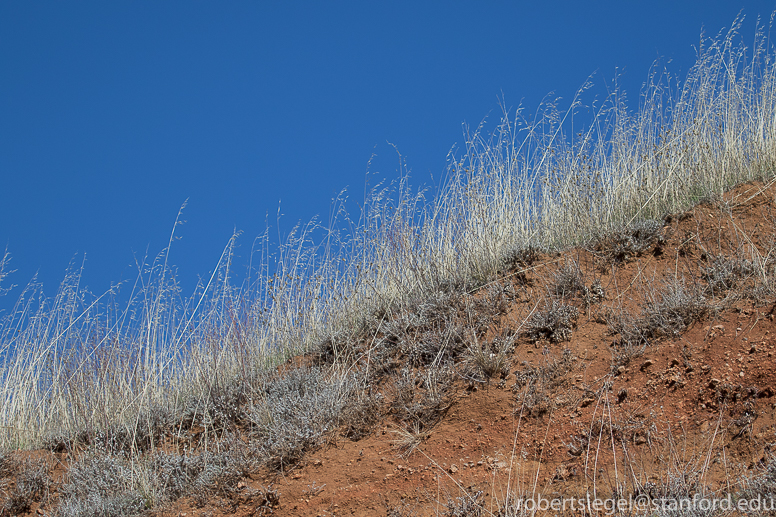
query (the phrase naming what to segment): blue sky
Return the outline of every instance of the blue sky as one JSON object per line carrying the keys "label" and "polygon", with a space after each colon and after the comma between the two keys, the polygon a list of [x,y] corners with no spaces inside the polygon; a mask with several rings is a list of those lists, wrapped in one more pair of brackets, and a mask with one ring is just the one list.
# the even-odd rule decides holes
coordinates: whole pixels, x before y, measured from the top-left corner
{"label": "blue sky", "polygon": [[157,1],[0,2],[0,249],[6,246],[13,257],[11,282],[24,285],[36,273],[52,295],[71,259],[86,257],[85,284],[99,293],[113,281],[134,277],[133,255],[156,254],[165,246],[179,206],[189,200],[171,257],[187,290],[212,269],[234,228],[244,231],[238,252],[244,260],[254,237],[264,231],[267,214],[274,227],[279,205],[283,214],[280,233],[316,215],[327,218],[332,197],[346,186],[354,198],[361,198],[370,155],[377,153],[371,169],[389,179],[396,177],[395,145],[405,158],[415,184],[429,183],[443,174],[449,149],[462,141],[462,123],[477,125],[485,116],[498,117],[500,96],[511,108],[522,104],[530,113],[550,91],[568,100],[593,71],[598,85],[610,81],[618,69],[634,109],[638,91],[656,57],[671,61],[668,69],[682,76],[693,63],[702,27],[712,36],[730,24],[741,9],[747,17],[741,34],[751,42],[757,15],[767,22],[776,0],[635,1],[457,2],[359,2],[247,2]]}

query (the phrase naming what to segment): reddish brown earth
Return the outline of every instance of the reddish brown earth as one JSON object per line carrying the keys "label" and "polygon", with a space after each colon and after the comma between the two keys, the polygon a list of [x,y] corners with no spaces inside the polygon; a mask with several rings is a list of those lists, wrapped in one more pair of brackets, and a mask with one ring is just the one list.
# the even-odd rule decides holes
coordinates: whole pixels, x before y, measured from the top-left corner
{"label": "reddish brown earth", "polygon": [[[734,291],[742,295],[719,312],[713,311],[678,335],[656,337],[642,353],[617,362],[612,344],[619,338],[607,331],[606,316],[621,308],[636,316],[646,296],[659,296],[661,283],[673,277],[701,284],[700,273],[711,255],[756,249],[765,258],[775,235],[776,187],[757,183],[740,186],[719,199],[665,220],[665,241],[615,267],[590,250],[574,249],[562,254],[541,257],[523,276],[512,271],[499,281],[512,283],[518,294],[493,332],[506,325],[517,329],[546,294],[553,272],[568,259],[578,260],[587,286],[597,279],[604,289],[605,299],[587,306],[581,298],[573,303],[581,310],[570,341],[555,343],[519,338],[511,359],[510,375],[501,383],[498,378],[477,388],[459,381],[452,406],[413,453],[403,458],[393,446],[400,435],[390,415],[367,437],[354,442],[338,434],[292,469],[282,472],[263,470],[244,480],[231,498],[213,500],[202,508],[187,498],[157,513],[161,516],[280,515],[443,515],[449,502],[479,492],[485,515],[495,514],[508,495],[578,496],[588,493],[601,497],[642,492],[678,476],[722,491],[734,489],[742,476],[755,475],[770,457],[776,444],[776,328],[774,299],[759,295],[754,300],[745,296],[756,288],[752,277]],[[545,399],[528,411],[523,401],[528,385],[516,386],[516,373],[560,361],[564,348],[571,352],[570,368],[556,367],[559,377],[543,386]],[[260,494],[269,485],[281,495],[273,508],[268,508]]]}

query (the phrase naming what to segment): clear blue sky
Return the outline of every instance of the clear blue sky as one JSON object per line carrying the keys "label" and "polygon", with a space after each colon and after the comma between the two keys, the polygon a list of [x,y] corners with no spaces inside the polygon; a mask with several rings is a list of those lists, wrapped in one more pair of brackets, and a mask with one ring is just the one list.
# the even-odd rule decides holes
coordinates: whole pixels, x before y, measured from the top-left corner
{"label": "clear blue sky", "polygon": [[284,215],[281,232],[316,215],[328,217],[331,198],[346,185],[355,198],[361,197],[369,157],[378,153],[372,169],[393,179],[397,162],[389,141],[403,153],[415,183],[427,183],[443,173],[449,148],[462,141],[462,123],[477,125],[487,114],[497,117],[501,93],[509,106],[523,105],[531,112],[551,90],[567,100],[593,71],[598,85],[613,78],[616,68],[624,72],[622,82],[634,103],[653,59],[672,59],[669,69],[682,75],[693,64],[702,26],[712,35],[730,24],[741,9],[747,17],[742,34],[750,42],[758,14],[767,22],[776,0],[632,1],[410,1],[296,2],[108,1],[48,2],[33,1],[0,2],[0,250],[7,245],[13,257],[13,283],[25,285],[36,271],[52,295],[71,259],[87,254],[85,282],[98,293],[113,281],[134,276],[133,254],[157,253],[164,247],[180,204],[190,199],[172,256],[187,289],[211,270],[234,227],[244,232],[239,253],[245,258],[254,237],[263,231],[267,213],[274,224],[279,202]]}

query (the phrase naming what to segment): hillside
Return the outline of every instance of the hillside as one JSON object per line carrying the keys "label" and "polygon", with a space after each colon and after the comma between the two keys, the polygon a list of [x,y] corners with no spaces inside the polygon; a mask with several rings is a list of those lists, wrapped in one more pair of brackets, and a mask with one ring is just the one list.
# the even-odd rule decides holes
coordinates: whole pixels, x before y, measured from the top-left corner
{"label": "hillside", "polygon": [[[324,440],[285,462],[211,484],[198,498],[185,497],[162,510],[158,515],[515,515],[524,513],[506,509],[520,498],[594,497],[691,497],[697,493],[724,498],[727,493],[774,493],[773,448],[776,443],[776,378],[774,305],[776,301],[776,185],[757,183],[742,184],[719,199],[708,199],[689,211],[599,238],[584,246],[549,255],[531,251],[519,254],[497,279],[469,293],[452,294],[408,312],[383,317],[381,326],[353,347],[363,354],[356,362],[360,368],[383,368],[367,391],[375,403],[346,414],[339,426],[326,432]],[[12,494],[32,466],[45,464],[58,480],[64,466],[85,453],[80,451],[16,453],[6,460],[6,489]],[[291,360],[274,375],[287,378],[314,365],[325,368],[325,354],[308,354]],[[167,434],[164,447],[182,450],[200,443],[202,428],[191,427],[184,436]],[[428,353],[435,338],[449,341],[433,354],[451,359],[437,365]],[[59,494],[54,481],[42,507],[46,515]],[[234,439],[248,441],[252,426],[237,424]],[[380,343],[395,345],[390,358],[380,357]],[[34,515],[40,506],[34,502],[23,515]]]}
{"label": "hillside", "polygon": [[[466,343],[463,362],[472,361],[469,373],[433,387],[446,391],[443,402],[429,404],[428,370],[405,370],[373,389],[385,397],[373,432],[356,441],[334,432],[325,445],[282,472],[264,470],[243,481],[232,498],[206,504],[204,510],[220,516],[233,503],[236,515],[256,515],[259,494],[269,485],[281,495],[274,515],[479,515],[472,502],[482,505],[482,515],[499,514],[507,502],[522,497],[583,497],[595,493],[600,499],[635,496],[691,497],[698,492],[722,498],[729,492],[743,494],[773,463],[773,448],[776,443],[776,379],[774,301],[776,187],[772,184],[744,184],[717,200],[709,200],[688,211],[629,234],[618,234],[560,254],[537,256],[506,271],[501,279],[439,307],[429,318],[449,318],[448,307],[458,312],[446,322],[480,337]],[[196,506],[177,505],[164,515],[202,515]],[[775,480],[771,478],[759,491],[773,494]],[[565,317],[564,307],[573,307],[578,317]],[[409,374],[416,389],[402,385]],[[421,328],[434,328],[435,322],[426,320]],[[415,421],[430,422],[417,430]],[[494,366],[503,352],[503,364]]]}

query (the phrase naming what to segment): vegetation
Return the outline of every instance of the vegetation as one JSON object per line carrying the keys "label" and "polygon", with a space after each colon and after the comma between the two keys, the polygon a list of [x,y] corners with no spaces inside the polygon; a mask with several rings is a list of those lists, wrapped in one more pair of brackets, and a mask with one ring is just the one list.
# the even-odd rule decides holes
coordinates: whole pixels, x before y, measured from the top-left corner
{"label": "vegetation", "polygon": [[[570,339],[579,310],[569,300],[579,296],[589,305],[605,297],[600,284],[586,286],[578,263],[559,265],[548,297],[519,328],[493,338],[485,331],[515,294],[498,281],[504,271],[528,268],[537,255],[584,244],[615,268],[660,242],[660,219],[718,195],[740,182],[772,178],[776,157],[776,66],[761,31],[750,53],[737,39],[738,20],[729,32],[703,44],[695,65],[677,91],[669,73],[653,70],[635,113],[627,109],[622,92],[615,90],[601,103],[587,129],[573,133],[567,122],[581,107],[587,83],[563,113],[554,102],[544,105],[535,119],[527,120],[522,109],[504,114],[494,133],[468,133],[462,156],[452,156],[445,182],[432,198],[410,189],[404,174],[397,183],[372,188],[357,220],[345,213],[340,198],[336,218],[328,228],[315,222],[297,227],[285,243],[274,250],[264,236],[249,283],[232,284],[233,235],[213,273],[191,298],[183,298],[168,259],[169,246],[155,259],[140,264],[136,282],[96,296],[79,288],[80,270],[71,269],[53,300],[41,298],[38,286],[29,285],[0,325],[0,451],[44,446],[52,450],[82,450],[62,487],[59,515],[130,515],[187,494],[226,493],[257,464],[284,470],[342,426],[353,438],[367,434],[380,415],[378,384],[389,386],[390,410],[400,425],[395,445],[403,455],[412,452],[449,407],[453,380],[463,378],[474,387],[502,374],[517,335],[558,343]],[[678,332],[713,309],[707,298],[729,291],[735,283],[770,266],[748,258],[715,256],[708,264],[705,288],[669,278],[658,296],[644,303],[640,317],[609,314],[610,327],[625,349],[637,350],[657,336]],[[573,368],[568,353],[543,369],[523,371],[524,402],[536,415],[545,412],[541,386],[556,383]],[[40,465],[25,467],[26,493],[37,500],[47,497],[49,483]],[[450,501],[449,515],[473,515],[477,495]],[[263,495],[269,508],[278,497],[269,487]],[[7,253],[0,263],[0,282],[9,266]],[[14,500],[10,513],[30,503]],[[301,364],[285,362],[303,355]]]}

